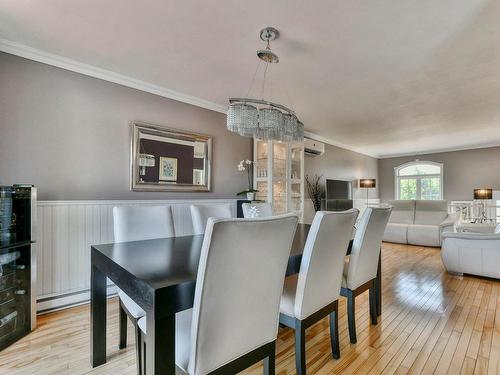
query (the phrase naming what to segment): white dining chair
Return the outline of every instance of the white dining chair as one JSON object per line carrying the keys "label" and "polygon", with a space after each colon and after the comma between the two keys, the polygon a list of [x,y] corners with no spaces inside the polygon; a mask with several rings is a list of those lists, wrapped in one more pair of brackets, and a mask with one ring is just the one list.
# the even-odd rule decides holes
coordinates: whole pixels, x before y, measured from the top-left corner
{"label": "white dining chair", "polygon": [[[289,256],[298,220],[297,216],[289,214],[267,218],[245,219],[223,219],[209,218],[200,257],[196,283],[193,308],[176,314],[175,343],[175,359],[178,370],[182,373],[193,375],[214,373],[221,374],[235,374],[256,363],[263,360],[266,374],[274,374],[275,360],[275,345],[278,329],[279,303]],[[139,319],[138,325],[146,335],[146,317]],[[147,370],[143,366],[143,374]],[[147,351],[145,346],[143,353]]]}
{"label": "white dining chair", "polygon": [[202,234],[204,233],[208,218],[212,217],[219,218],[230,218],[234,217],[233,213],[233,209],[231,204],[224,204],[194,204],[190,206],[193,228],[195,235]]}
{"label": "white dining chair", "polygon": [[298,375],[306,375],[305,342],[305,333],[306,329],[328,315],[330,316],[330,335],[332,354],[337,360],[340,356],[338,324],[338,300],[340,293],[343,271],[344,260],[351,238],[352,229],[359,213],[358,209],[352,209],[347,211],[335,212],[320,211],[315,214],[304,248],[299,273],[286,278],[280,305],[280,323],[295,330],[295,344],[296,370]]}
{"label": "white dining chair", "polygon": [[271,203],[267,202],[257,202],[253,203],[243,203],[242,205],[243,217],[247,218],[266,217],[273,216],[273,209]]}
{"label": "white dining chair", "polygon": [[[175,231],[171,208],[170,206],[118,206],[113,208],[113,216],[114,242],[124,242],[162,238],[175,237]],[[146,315],[145,311],[125,293],[120,289],[118,290],[119,302],[119,348],[122,349],[126,347],[127,343],[127,315],[135,327],[135,331],[138,371],[141,367],[140,338],[141,332],[137,324],[138,319]]]}
{"label": "white dining chair", "polygon": [[377,325],[377,290],[378,285],[376,280],[382,240],[391,212],[392,207],[367,207],[363,213],[357,226],[350,255],[345,258],[344,268],[342,282],[341,295],[347,298],[347,306],[350,343],[357,343],[355,321],[355,297],[369,289],[370,318],[373,325]]}

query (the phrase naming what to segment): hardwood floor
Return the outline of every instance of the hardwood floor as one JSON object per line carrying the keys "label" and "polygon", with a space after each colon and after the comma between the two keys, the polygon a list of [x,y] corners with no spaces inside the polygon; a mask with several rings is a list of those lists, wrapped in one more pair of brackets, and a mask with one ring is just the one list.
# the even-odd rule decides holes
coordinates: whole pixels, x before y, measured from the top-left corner
{"label": "hardwood floor", "polygon": [[[332,360],[327,317],[307,330],[307,372],[311,374],[500,374],[500,281],[471,277],[452,276],[444,271],[438,249],[390,244],[383,244],[383,314],[377,326],[369,325],[368,302],[368,292],[358,298],[356,309],[358,344],[350,345],[348,337],[345,299],[341,297],[339,307],[339,324],[341,344],[341,359]],[[108,302],[108,364],[92,370],[89,361],[89,306],[83,306],[41,316],[37,330],[7,349],[0,353],[0,374],[136,374],[132,328],[129,329],[129,347],[118,351],[118,306],[116,298]],[[277,347],[276,374],[294,374],[294,335],[292,329],[280,329]],[[253,375],[262,373],[262,366],[256,365],[244,373]]]}

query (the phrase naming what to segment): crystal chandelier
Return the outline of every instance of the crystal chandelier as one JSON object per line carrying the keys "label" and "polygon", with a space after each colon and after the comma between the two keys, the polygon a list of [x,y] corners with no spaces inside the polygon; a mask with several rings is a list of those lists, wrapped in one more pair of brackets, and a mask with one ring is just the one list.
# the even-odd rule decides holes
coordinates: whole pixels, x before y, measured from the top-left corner
{"label": "crystal chandelier", "polygon": [[[294,112],[285,106],[262,99],[242,98],[230,98],[227,116],[227,129],[246,137],[253,137],[265,140],[274,140],[286,142],[303,141],[304,137],[304,125],[297,117]],[[262,97],[263,97],[268,64],[275,64],[279,62],[279,58],[270,48],[270,42],[278,38],[279,32],[274,28],[268,27],[260,31],[260,38],[267,43],[266,49],[257,51],[257,56],[266,63],[262,86]]]}

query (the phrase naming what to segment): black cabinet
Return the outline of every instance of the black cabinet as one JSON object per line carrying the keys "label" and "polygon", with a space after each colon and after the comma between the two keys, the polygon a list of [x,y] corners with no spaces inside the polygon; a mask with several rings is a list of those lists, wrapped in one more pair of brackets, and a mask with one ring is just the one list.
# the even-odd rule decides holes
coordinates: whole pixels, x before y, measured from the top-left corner
{"label": "black cabinet", "polygon": [[35,254],[34,227],[33,223],[36,207],[36,189],[28,186],[14,186],[12,187],[0,187],[0,351],[4,348],[25,335],[33,329],[36,323],[35,316],[35,300],[34,296],[35,274]]}

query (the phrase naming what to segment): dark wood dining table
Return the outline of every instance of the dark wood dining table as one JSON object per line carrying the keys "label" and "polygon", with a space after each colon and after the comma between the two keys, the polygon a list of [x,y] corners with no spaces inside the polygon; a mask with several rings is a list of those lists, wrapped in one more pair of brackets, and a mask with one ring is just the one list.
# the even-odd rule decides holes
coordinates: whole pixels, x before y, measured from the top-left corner
{"label": "dark wood dining table", "polygon": [[[91,363],[93,367],[106,363],[106,316],[107,276],[118,287],[131,297],[146,313],[147,320],[146,353],[146,365],[149,374],[175,375],[175,314],[193,306],[198,265],[204,235],[191,235],[178,237],[98,245],[91,246]],[[287,267],[287,275],[298,273],[304,247],[310,226],[306,224],[299,224],[296,231]],[[381,262],[379,257],[377,284],[377,313],[381,315]],[[345,253],[349,254],[352,241]]]}

